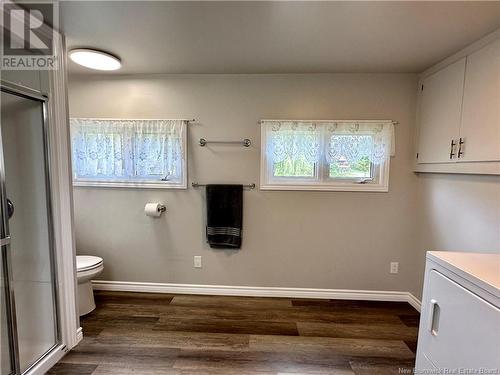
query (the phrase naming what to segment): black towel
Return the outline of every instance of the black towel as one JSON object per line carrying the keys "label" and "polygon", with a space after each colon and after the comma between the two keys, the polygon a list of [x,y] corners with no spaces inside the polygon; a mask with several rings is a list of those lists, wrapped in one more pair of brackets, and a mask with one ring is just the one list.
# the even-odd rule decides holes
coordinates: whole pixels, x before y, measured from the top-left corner
{"label": "black towel", "polygon": [[207,214],[207,241],[211,248],[224,248],[239,249],[241,245],[243,202],[243,185],[207,185],[206,190]]}

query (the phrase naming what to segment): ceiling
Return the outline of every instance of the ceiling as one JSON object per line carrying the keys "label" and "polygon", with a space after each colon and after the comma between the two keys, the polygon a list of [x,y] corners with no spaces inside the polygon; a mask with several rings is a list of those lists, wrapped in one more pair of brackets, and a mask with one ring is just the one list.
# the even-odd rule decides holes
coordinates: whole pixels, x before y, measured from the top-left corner
{"label": "ceiling", "polygon": [[[67,37],[68,49],[79,47],[92,47],[114,53],[122,59],[123,68],[117,72],[104,74],[167,73],[315,73],[338,72],[420,72],[476,40],[500,27],[500,1],[480,2],[429,2],[425,1],[379,2],[340,1],[336,2],[258,1],[254,2],[232,1],[213,2],[125,1],[62,1],[61,6],[61,27]],[[70,62],[70,73],[96,73]]]}

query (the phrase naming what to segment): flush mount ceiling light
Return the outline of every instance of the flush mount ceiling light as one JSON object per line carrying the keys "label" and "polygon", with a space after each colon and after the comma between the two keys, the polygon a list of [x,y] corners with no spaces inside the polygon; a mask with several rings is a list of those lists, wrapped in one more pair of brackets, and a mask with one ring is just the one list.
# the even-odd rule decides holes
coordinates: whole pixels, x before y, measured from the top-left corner
{"label": "flush mount ceiling light", "polygon": [[78,64],[91,69],[108,71],[115,70],[121,68],[121,62],[119,58],[108,53],[102,51],[91,49],[75,49],[70,51],[69,56],[71,60]]}

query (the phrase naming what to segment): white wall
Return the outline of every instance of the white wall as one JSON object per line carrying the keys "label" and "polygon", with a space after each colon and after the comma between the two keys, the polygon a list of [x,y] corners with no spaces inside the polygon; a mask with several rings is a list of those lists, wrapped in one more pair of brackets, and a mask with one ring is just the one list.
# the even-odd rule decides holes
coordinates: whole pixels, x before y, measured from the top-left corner
{"label": "white wall", "polygon": [[420,174],[418,178],[419,194],[419,201],[422,206],[421,248],[425,250],[463,251],[482,252],[500,252],[500,176],[457,175],[441,174]]}
{"label": "white wall", "polygon": [[[416,76],[400,74],[312,74],[308,75],[168,75],[95,77],[71,76],[69,92],[71,117],[153,118],[196,118],[200,124],[189,125],[189,181],[204,183],[259,183],[260,130],[257,120],[264,118],[331,119],[393,119],[400,122],[396,129],[396,156],[391,160],[390,193],[318,192],[267,192],[256,190],[244,192],[244,228],[242,249],[238,251],[213,250],[205,243],[203,190],[190,188],[186,191],[95,188],[74,188],[76,236],[78,253],[99,255],[104,258],[105,270],[101,278],[109,280],[182,283],[412,291],[419,296],[422,267],[416,268],[417,258],[423,256],[418,247],[417,177],[412,171],[413,154],[411,144],[414,123]],[[252,148],[224,146],[200,148],[196,143],[201,136],[210,139],[252,139]],[[144,216],[142,209],[147,201],[166,202],[168,213],[157,221]],[[389,274],[389,261],[400,261],[400,274]],[[203,255],[203,269],[193,269],[193,255]]]}
{"label": "white wall", "polygon": [[[418,202],[420,206],[419,241],[418,245],[420,254],[415,265],[419,270],[425,266],[425,251],[455,251],[500,253],[500,176],[448,174],[432,174],[422,173],[417,176],[418,196]],[[423,284],[423,278],[419,283]]]}

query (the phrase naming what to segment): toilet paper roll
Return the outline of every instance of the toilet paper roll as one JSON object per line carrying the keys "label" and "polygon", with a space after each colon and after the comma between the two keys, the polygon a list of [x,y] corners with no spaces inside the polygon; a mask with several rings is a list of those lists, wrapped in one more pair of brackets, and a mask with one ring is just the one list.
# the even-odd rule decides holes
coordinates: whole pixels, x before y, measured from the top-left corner
{"label": "toilet paper roll", "polygon": [[152,217],[159,217],[162,213],[162,205],[159,203],[147,203],[145,206],[144,210],[146,215]]}

